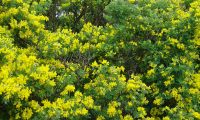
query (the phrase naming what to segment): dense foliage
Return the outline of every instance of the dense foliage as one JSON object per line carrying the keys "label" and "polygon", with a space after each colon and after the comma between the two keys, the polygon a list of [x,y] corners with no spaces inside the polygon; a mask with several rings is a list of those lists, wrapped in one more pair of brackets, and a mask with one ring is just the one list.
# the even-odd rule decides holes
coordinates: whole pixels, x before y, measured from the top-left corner
{"label": "dense foliage", "polygon": [[0,0],[0,110],[0,119],[22,119],[45,120],[71,119],[76,120],[82,119],[101,120],[107,119],[120,120],[146,119],[151,120],[157,119],[170,120],[188,119],[193,120],[200,119],[200,72],[199,68],[200,60],[199,56],[200,52],[200,0]]}

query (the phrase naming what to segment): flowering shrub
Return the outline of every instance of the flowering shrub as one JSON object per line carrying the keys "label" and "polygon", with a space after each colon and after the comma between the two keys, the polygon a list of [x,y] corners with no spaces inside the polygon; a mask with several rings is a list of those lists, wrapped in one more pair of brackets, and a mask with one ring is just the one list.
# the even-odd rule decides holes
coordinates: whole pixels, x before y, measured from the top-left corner
{"label": "flowering shrub", "polygon": [[199,68],[200,36],[199,28],[200,24],[200,0],[194,0],[104,0],[82,0],[63,1],[55,0],[2,0],[0,3],[0,107],[1,111],[0,116],[1,119],[37,119],[41,120],[56,119],[97,119],[95,120],[119,119],[123,120],[144,119],[150,120],[159,119],[167,120],[174,119],[200,119],[200,72]]}

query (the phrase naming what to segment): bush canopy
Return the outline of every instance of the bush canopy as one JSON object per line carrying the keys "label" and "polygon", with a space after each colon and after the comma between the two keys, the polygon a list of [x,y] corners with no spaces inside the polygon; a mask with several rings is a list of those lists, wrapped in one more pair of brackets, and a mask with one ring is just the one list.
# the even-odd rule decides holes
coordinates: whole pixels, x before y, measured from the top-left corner
{"label": "bush canopy", "polygon": [[199,56],[200,52],[200,0],[0,0],[0,110],[0,119],[5,120],[9,119],[32,120],[135,120],[179,120],[183,119],[194,120],[200,119],[200,60]]}

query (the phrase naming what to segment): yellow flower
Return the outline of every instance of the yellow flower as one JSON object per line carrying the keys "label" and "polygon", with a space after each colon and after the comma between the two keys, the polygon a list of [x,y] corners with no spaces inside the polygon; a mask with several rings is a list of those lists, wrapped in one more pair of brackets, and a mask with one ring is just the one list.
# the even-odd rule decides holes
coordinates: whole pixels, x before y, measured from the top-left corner
{"label": "yellow flower", "polygon": [[48,113],[49,117],[51,117],[55,115],[56,115],[56,114],[55,110],[49,110]]}
{"label": "yellow flower", "polygon": [[21,118],[18,112],[15,116],[15,119],[17,119]]}
{"label": "yellow flower", "polygon": [[17,3],[23,3],[23,0],[16,0]]}
{"label": "yellow flower", "polygon": [[154,104],[159,105],[162,103],[162,98],[156,98],[153,102]]}
{"label": "yellow flower", "polygon": [[132,41],[128,43],[132,44],[130,45],[137,46],[138,45],[137,42],[134,42]]}
{"label": "yellow flower", "polygon": [[162,119],[164,120],[169,120],[171,119],[167,116]]}
{"label": "yellow flower", "polygon": [[122,41],[118,44],[122,47],[126,46],[125,45],[123,41]]}
{"label": "yellow flower", "polygon": [[31,108],[35,110],[38,109],[39,105],[37,101],[32,100],[30,103],[29,103]]}
{"label": "yellow flower", "polygon": [[50,107],[51,105],[51,103],[47,100],[43,100],[42,102],[44,107]]}
{"label": "yellow flower", "polygon": [[22,106],[21,102],[18,102],[16,105],[16,109],[18,109]]}
{"label": "yellow flower", "polygon": [[152,61],[150,64],[151,68],[152,67],[154,68],[158,65],[154,63]]}
{"label": "yellow flower", "polygon": [[176,89],[174,89],[171,91],[171,95],[176,98],[178,95],[178,93]]}
{"label": "yellow flower", "polygon": [[10,26],[14,29],[15,27],[16,29],[18,25],[17,20],[13,19],[11,19]]}
{"label": "yellow flower", "polygon": [[145,118],[143,117],[147,114],[144,108],[142,107],[138,107],[137,109],[140,114],[138,115],[143,118]]}
{"label": "yellow flower", "polygon": [[96,120],[104,120],[106,119],[102,116],[98,116]]}
{"label": "yellow flower", "polygon": [[95,61],[94,61],[91,66],[94,67],[98,67],[99,66],[97,62]]}
{"label": "yellow flower", "polygon": [[128,102],[128,106],[131,107],[133,106],[132,102]]}
{"label": "yellow flower", "polygon": [[79,98],[83,96],[83,94],[81,92],[77,91],[76,91],[74,95],[76,97],[74,98]]}
{"label": "yellow flower", "polygon": [[48,82],[50,86],[55,86],[57,84],[52,80]]}
{"label": "yellow flower", "polygon": [[16,15],[19,11],[19,10],[15,8],[11,8],[10,7],[9,12],[11,12],[11,14]]}
{"label": "yellow flower", "polygon": [[104,65],[109,65],[109,62],[107,60],[103,60],[101,63]]}
{"label": "yellow flower", "polygon": [[33,110],[29,108],[25,108],[22,114],[22,118],[25,119],[30,119],[31,118],[33,113],[32,111]]}
{"label": "yellow flower", "polygon": [[46,73],[49,71],[49,66],[47,66],[41,65],[37,70],[39,71],[37,72]]}
{"label": "yellow flower", "polygon": [[83,115],[86,115],[88,112],[89,111],[85,108],[84,107],[81,111],[82,116]]}
{"label": "yellow flower", "polygon": [[110,82],[108,86],[108,87],[110,90],[114,87],[118,85],[117,84],[116,82]]}
{"label": "yellow flower", "polygon": [[76,108],[75,115],[86,115],[88,112],[88,110],[84,108],[78,108],[77,110]]}
{"label": "yellow flower", "polygon": [[120,81],[126,81],[126,79],[125,75],[121,75],[119,78]]}
{"label": "yellow flower", "polygon": [[147,71],[147,76],[151,76],[151,75],[155,74],[155,70],[153,69],[151,69]]}
{"label": "yellow flower", "polygon": [[67,111],[66,110],[63,114],[63,115],[66,119],[69,115],[69,112]]}
{"label": "yellow flower", "polygon": [[85,30],[85,32],[90,33],[91,33],[93,29],[92,28],[92,24],[90,23],[88,23],[83,26],[83,30]]}
{"label": "yellow flower", "polygon": [[19,92],[19,96],[22,100],[23,99],[27,100],[32,92],[31,93],[31,89],[30,91],[27,87],[27,89],[23,89]]}
{"label": "yellow flower", "polygon": [[152,117],[149,117],[145,118],[145,120],[154,120],[156,119]]}
{"label": "yellow flower", "polygon": [[132,116],[131,115],[127,115],[122,119],[125,120],[133,120]]}
{"label": "yellow flower", "polygon": [[189,91],[190,94],[196,94],[200,91],[198,89],[190,88]]}
{"label": "yellow flower", "polygon": [[171,81],[169,80],[165,81],[164,82],[165,86],[167,86],[171,84]]}
{"label": "yellow flower", "polygon": [[176,39],[172,38],[171,38],[170,37],[169,41],[171,45],[175,45],[176,44],[180,42]]}
{"label": "yellow flower", "polygon": [[185,48],[184,44],[178,43],[177,46],[178,49],[185,50]]}
{"label": "yellow flower", "polygon": [[127,91],[139,89],[137,88],[141,87],[137,84],[133,84],[135,83],[128,82],[126,87],[127,89]]}
{"label": "yellow flower", "polygon": [[67,85],[64,90],[62,93],[61,91],[61,95],[64,95],[69,93],[70,92],[74,92],[75,91],[75,87],[72,85]]}
{"label": "yellow flower", "polygon": [[94,31],[93,34],[95,37],[99,36],[100,34],[100,32],[98,31]]}
{"label": "yellow flower", "polygon": [[89,43],[85,43],[84,45],[80,47],[80,52],[83,53],[85,53],[88,49],[89,51],[90,45]]}
{"label": "yellow flower", "polygon": [[77,39],[73,40],[73,45],[72,43],[71,50],[73,51],[77,49],[79,45],[79,41],[80,40]]}
{"label": "yellow flower", "polygon": [[196,112],[194,112],[193,115],[195,118],[200,119],[200,113]]}
{"label": "yellow flower", "polygon": [[87,96],[89,97],[85,97],[83,103],[86,107],[91,108],[93,107],[94,103],[94,101],[91,96]]}
{"label": "yellow flower", "polygon": [[121,66],[120,69],[123,73],[125,69],[124,66]]}
{"label": "yellow flower", "polygon": [[116,113],[116,108],[113,106],[109,105],[108,109],[107,110],[107,114],[111,117],[113,117]]}
{"label": "yellow flower", "polygon": [[86,90],[90,88],[90,84],[85,84],[84,86],[84,90],[85,88]]}

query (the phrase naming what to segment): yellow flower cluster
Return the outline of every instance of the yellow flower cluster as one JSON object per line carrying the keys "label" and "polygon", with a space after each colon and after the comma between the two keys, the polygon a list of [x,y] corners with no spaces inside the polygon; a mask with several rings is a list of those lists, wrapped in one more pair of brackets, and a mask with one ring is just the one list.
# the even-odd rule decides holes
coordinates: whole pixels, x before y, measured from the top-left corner
{"label": "yellow flower cluster", "polygon": [[114,106],[110,105],[107,110],[108,115],[111,117],[115,116],[116,112],[116,108]]}
{"label": "yellow flower cluster", "polygon": [[69,93],[70,92],[74,92],[75,91],[75,87],[72,85],[67,85],[64,90],[64,91],[61,92],[61,95],[64,95]]}

